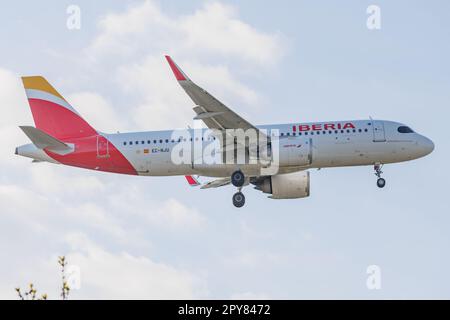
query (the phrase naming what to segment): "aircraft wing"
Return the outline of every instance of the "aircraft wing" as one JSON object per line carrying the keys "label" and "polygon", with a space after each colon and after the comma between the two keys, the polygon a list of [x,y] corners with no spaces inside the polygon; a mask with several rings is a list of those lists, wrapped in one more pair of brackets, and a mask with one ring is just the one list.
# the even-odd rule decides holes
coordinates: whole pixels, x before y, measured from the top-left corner
{"label": "aircraft wing", "polygon": [[193,109],[197,115],[194,119],[199,119],[203,121],[208,128],[221,130],[228,129],[242,129],[246,130],[250,128],[257,130],[257,128],[226,106],[205,90],[194,83],[188,77],[177,65],[170,56],[165,56],[177,80],[181,86],[193,101],[196,105]]}

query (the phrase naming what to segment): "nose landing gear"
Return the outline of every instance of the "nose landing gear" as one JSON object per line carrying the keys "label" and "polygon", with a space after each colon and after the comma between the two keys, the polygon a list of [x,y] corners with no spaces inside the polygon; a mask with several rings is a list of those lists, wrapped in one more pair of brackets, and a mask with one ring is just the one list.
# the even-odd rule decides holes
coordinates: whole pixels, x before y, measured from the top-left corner
{"label": "nose landing gear", "polygon": [[377,186],[380,188],[384,188],[386,184],[386,180],[385,179],[381,177],[381,175],[383,172],[381,171],[382,165],[380,164],[376,164],[374,165],[375,175],[378,177],[377,182]]}

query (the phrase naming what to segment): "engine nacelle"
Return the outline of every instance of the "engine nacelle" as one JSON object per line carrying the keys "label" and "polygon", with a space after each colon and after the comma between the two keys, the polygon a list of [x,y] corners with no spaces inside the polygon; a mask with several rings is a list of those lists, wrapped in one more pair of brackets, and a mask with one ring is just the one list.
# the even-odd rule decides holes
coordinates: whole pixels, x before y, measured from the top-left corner
{"label": "engine nacelle", "polygon": [[272,176],[265,178],[262,182],[257,185],[257,189],[258,189],[265,193],[272,194],[269,198],[278,199],[289,199],[309,197],[310,193],[310,175],[308,171],[301,171],[299,172],[290,173],[284,174],[280,174]]}

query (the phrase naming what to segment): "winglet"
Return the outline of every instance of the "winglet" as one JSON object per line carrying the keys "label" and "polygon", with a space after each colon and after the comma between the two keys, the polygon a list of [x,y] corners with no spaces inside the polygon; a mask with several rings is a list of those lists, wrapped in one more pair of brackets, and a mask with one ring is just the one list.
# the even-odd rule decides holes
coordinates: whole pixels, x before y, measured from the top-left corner
{"label": "winglet", "polygon": [[194,187],[200,185],[199,181],[197,179],[190,175],[186,175],[185,177],[188,183],[191,187]]}
{"label": "winglet", "polygon": [[167,55],[165,56],[175,76],[178,81],[186,81],[190,80],[186,75],[178,66],[172,59],[170,56]]}

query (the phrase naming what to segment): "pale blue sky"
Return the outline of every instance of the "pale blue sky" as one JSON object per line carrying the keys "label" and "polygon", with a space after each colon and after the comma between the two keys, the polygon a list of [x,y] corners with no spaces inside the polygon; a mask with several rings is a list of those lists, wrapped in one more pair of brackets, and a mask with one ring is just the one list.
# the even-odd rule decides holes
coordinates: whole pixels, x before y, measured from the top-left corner
{"label": "pale blue sky", "polygon": [[[287,1],[283,2],[239,1],[163,1],[159,2],[121,1],[16,1],[1,9],[0,96],[4,119],[0,121],[1,144],[0,203],[1,208],[0,245],[0,296],[6,298],[14,297],[13,287],[33,281],[52,296],[56,297],[56,255],[68,254],[70,262],[81,267],[81,289],[73,291],[73,298],[169,297],[208,298],[253,297],[290,298],[450,298],[449,218],[447,160],[450,156],[446,128],[450,113],[450,50],[449,1]],[[175,82],[161,54],[169,52],[192,78],[255,124],[368,118],[372,117],[403,122],[435,141],[436,149],[430,156],[412,162],[384,166],[387,188],[379,190],[371,167],[312,170],[311,197],[306,199],[275,201],[248,187],[244,189],[248,203],[238,211],[231,204],[232,187],[201,191],[187,186],[183,177],[153,178],[120,176],[46,164],[33,164],[12,154],[14,146],[28,141],[16,126],[33,123],[18,79],[19,75],[42,74],[100,131],[150,130],[163,128],[178,127],[192,124],[192,104]],[[224,18],[237,22],[237,30],[209,29],[209,39],[224,39],[218,48],[209,43],[191,43],[186,39],[190,26],[203,24],[206,16],[229,11]],[[124,27],[141,20],[124,35],[102,28],[101,18],[110,17],[109,23],[129,14],[135,9],[137,17],[126,21]],[[381,6],[381,30],[371,31],[366,28],[366,7],[372,3]],[[375,264],[382,269],[382,290],[366,289],[366,267]],[[78,4],[82,15],[81,31],[69,31],[66,26],[68,4]],[[249,34],[244,47],[238,41],[245,30]],[[97,39],[107,39],[96,47]]]}

